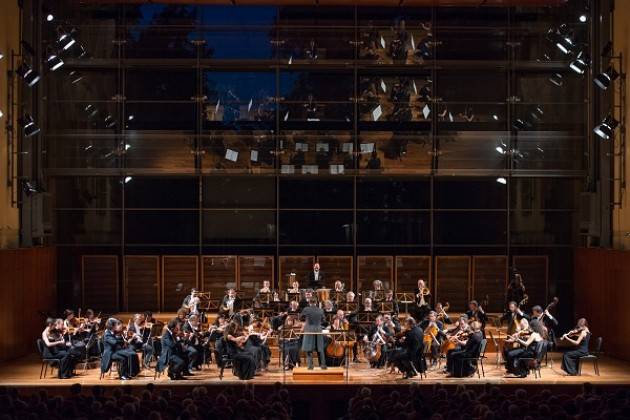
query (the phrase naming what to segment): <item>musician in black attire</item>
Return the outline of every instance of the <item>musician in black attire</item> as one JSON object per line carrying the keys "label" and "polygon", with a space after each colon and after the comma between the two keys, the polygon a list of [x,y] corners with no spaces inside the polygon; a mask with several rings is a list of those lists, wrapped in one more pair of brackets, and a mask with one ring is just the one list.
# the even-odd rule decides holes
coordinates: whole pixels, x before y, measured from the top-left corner
{"label": "musician in black attire", "polygon": [[130,329],[134,335],[128,340],[129,345],[135,352],[142,351],[144,364],[146,367],[153,356],[153,346],[151,342],[151,329],[146,327],[145,314],[135,314],[134,317],[133,322],[130,326]]}
{"label": "musician in black attire", "polygon": [[189,362],[188,367],[189,371],[195,370],[200,371],[204,357],[204,351],[205,351],[202,340],[203,336],[199,328],[199,316],[193,313],[183,325],[182,329],[188,336],[186,339],[186,350]]}
{"label": "musician in black attire", "polygon": [[471,300],[468,305],[469,309],[466,312],[469,322],[478,321],[481,323],[481,330],[485,338],[485,330],[486,324],[488,320],[488,317],[483,308],[476,300]]}
{"label": "musician in black attire", "polygon": [[434,311],[430,311],[426,318],[419,324],[419,328],[423,331],[423,335],[428,334],[431,330],[435,329],[434,334],[431,338],[431,357],[433,365],[437,364],[440,354],[440,350],[442,342],[445,337],[443,332],[444,328],[443,322],[437,319],[437,313]]}
{"label": "musician in black attire", "polygon": [[582,318],[577,321],[576,327],[568,333],[560,337],[575,346],[573,350],[568,351],[564,353],[562,363],[562,369],[570,376],[576,376],[579,372],[579,358],[589,354],[589,343],[591,335],[586,318]]}
{"label": "musician in black attire", "polygon": [[405,320],[406,330],[400,342],[401,348],[394,350],[391,356],[391,361],[399,370],[405,374],[404,379],[408,379],[417,375],[417,373],[421,373],[426,371],[426,365],[423,354],[423,332],[416,324],[415,320],[411,317]]}
{"label": "musician in black attire", "polygon": [[418,279],[417,287],[414,290],[416,306],[414,309],[410,308],[410,313],[416,318],[414,319],[423,320],[427,316],[431,309],[430,304],[431,295],[429,290],[426,286],[426,282],[422,279]]}
{"label": "musician in black attire", "polygon": [[481,323],[477,321],[470,323],[473,332],[469,337],[461,350],[456,350],[450,353],[451,361],[450,371],[448,376],[453,377],[467,377],[473,375],[476,369],[475,361],[466,359],[474,358],[479,356],[481,344],[483,337],[481,330]]}
{"label": "musician in black attire", "polygon": [[227,293],[222,300],[219,310],[220,315],[229,316],[233,315],[241,309],[241,299],[237,296],[236,289],[230,288]]}
{"label": "musician in black attire", "polygon": [[506,294],[506,301],[508,304],[513,301],[519,303],[523,301],[525,297],[525,288],[522,276],[520,273],[515,273],[514,277],[508,286]]}
{"label": "musician in black attire", "polygon": [[558,325],[558,320],[554,317],[551,314],[546,308],[543,312],[542,306],[535,305],[532,309],[531,321],[535,320],[540,322],[543,324],[545,331],[544,337],[552,347],[554,347],[556,334],[555,333],[555,329]]}
{"label": "musician in black attire", "polygon": [[[306,352],[307,356],[307,363],[308,369],[313,369],[313,351],[317,351],[319,360],[319,366],[323,369],[327,369],[324,351],[324,337],[320,334],[308,334],[303,336],[302,347],[302,351]],[[324,320],[324,313],[322,309],[317,306],[317,299],[312,296],[309,302],[309,306],[303,309],[299,317],[305,321],[304,328],[304,332],[309,333],[322,333],[322,324]]]}
{"label": "musician in black attire", "polygon": [[513,334],[516,330],[519,323],[521,319],[525,319],[530,320],[530,317],[521,310],[518,305],[516,301],[511,301],[508,305],[508,310],[504,313],[500,319],[501,322],[508,321],[507,331],[508,335]]}
{"label": "musician in black attire", "polygon": [[168,375],[171,380],[179,380],[184,379],[185,372],[187,364],[187,357],[184,352],[180,341],[177,336],[181,333],[179,319],[175,318],[169,321],[165,329],[161,338],[161,354],[158,360],[156,368],[158,372],[163,372],[168,366]]}
{"label": "musician in black attire", "polygon": [[248,380],[255,377],[257,366],[257,362],[255,356],[249,351],[244,348],[248,339],[248,336],[244,334],[241,325],[234,321],[231,321],[225,331],[223,343],[225,343],[227,352],[230,358],[234,361],[233,372],[242,380]]}
{"label": "musician in black attire", "polygon": [[59,319],[47,318],[46,323],[46,327],[42,333],[41,338],[43,342],[43,352],[42,356],[47,359],[55,359],[59,360],[58,371],[58,379],[68,379],[72,377],[75,364],[81,354],[76,354],[72,351],[70,343],[65,340],[62,333],[63,327],[63,320]]}
{"label": "musician in black attire", "polygon": [[104,349],[101,361],[101,372],[104,373],[110,370],[113,361],[118,361],[118,372],[121,380],[127,380],[136,376],[139,372],[139,361],[133,348],[128,348],[125,340],[123,336],[123,324],[117,319],[113,318],[109,318],[106,324],[106,330],[103,336],[103,345]]}
{"label": "musician in black attire", "polygon": [[309,287],[315,290],[325,287],[325,277],[324,273],[320,269],[320,265],[317,261],[313,267],[313,271],[310,272],[308,278],[308,283]]}

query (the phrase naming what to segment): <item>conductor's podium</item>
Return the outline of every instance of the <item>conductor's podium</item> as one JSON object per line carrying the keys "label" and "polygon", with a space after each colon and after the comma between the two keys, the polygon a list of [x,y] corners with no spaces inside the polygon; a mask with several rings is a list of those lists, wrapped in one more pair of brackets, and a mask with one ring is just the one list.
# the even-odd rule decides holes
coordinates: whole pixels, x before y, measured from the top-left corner
{"label": "conductor's podium", "polygon": [[329,367],[323,370],[317,366],[310,370],[306,367],[294,367],[292,376],[295,381],[336,382],[344,380],[345,369],[342,367]]}

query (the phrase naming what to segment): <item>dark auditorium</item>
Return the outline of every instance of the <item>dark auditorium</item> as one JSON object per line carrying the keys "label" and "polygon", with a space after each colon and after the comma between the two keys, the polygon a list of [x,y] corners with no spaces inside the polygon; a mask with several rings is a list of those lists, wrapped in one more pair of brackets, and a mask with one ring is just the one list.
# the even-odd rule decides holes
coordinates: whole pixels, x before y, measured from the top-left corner
{"label": "dark auditorium", "polygon": [[627,74],[630,52],[630,0],[0,0],[0,420],[549,420],[630,419],[630,272],[629,119]]}

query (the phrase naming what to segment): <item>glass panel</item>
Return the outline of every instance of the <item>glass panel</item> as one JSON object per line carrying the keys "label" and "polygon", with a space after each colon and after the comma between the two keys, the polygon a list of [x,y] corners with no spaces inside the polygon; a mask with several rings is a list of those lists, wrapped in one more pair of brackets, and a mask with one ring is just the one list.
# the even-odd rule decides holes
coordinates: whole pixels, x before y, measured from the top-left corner
{"label": "glass panel", "polygon": [[365,209],[426,209],[430,208],[430,183],[428,179],[424,180],[389,178],[384,179],[374,178],[357,178],[357,207]]}
{"label": "glass panel", "polygon": [[135,59],[149,59],[193,59],[197,57],[197,48],[192,42],[200,38],[195,28],[169,28],[145,26],[133,26],[126,29],[126,42],[124,52],[126,58]]}
{"label": "glass panel", "polygon": [[503,132],[463,131],[457,131],[439,136],[438,168],[441,170],[456,169],[505,169],[507,162],[505,153],[498,151],[498,147],[508,144],[508,133]]}
{"label": "glass panel", "polygon": [[85,101],[81,102],[70,102],[62,104],[58,102],[49,102],[47,108],[48,115],[46,120],[47,126],[47,133],[52,134],[68,132],[87,132],[91,134],[113,134],[120,126],[120,121],[118,109],[118,104],[111,102]]}
{"label": "glass panel", "polygon": [[354,153],[355,147],[352,134],[342,131],[308,131],[294,130],[281,134],[280,147],[280,156],[281,174],[327,174],[340,175],[354,169]]}
{"label": "glass panel", "polygon": [[504,103],[507,97],[506,87],[507,76],[506,72],[481,69],[470,69],[465,71],[442,71],[438,74],[437,83],[437,96],[446,102],[479,103],[489,102],[500,103]]}
{"label": "glass panel", "polygon": [[49,72],[46,76],[48,79],[46,86],[48,94],[48,99],[51,103],[50,107],[68,107],[72,106],[71,104],[59,103],[56,101],[94,101],[98,102],[111,100],[113,96],[120,93],[118,76],[116,70],[104,69],[95,70],[89,69],[61,71]]}
{"label": "glass panel", "polygon": [[280,197],[280,208],[297,209],[351,209],[353,206],[353,183],[351,179],[343,180],[321,180],[287,179],[280,179],[279,191]]}
{"label": "glass panel", "polygon": [[362,75],[359,80],[359,109],[361,121],[396,122],[421,122],[430,123],[432,119],[432,112],[433,108],[430,102],[433,96],[433,85],[429,75],[402,76],[380,75]]}
{"label": "glass panel", "polygon": [[122,204],[122,187],[121,179],[116,177],[55,177],[50,179],[49,186],[49,191],[53,208],[99,208],[103,209],[114,208],[120,208]]}
{"label": "glass panel", "polygon": [[453,29],[449,28],[440,30],[438,26],[438,39],[437,58],[440,60],[506,60],[508,51],[507,46],[507,32],[505,27],[500,27],[473,29],[465,29],[461,28]]}
{"label": "glass panel", "polygon": [[276,214],[274,211],[244,210],[207,210],[203,212],[203,240],[204,244],[241,244],[245,245],[266,244],[272,244],[276,242]]}
{"label": "glass panel", "polygon": [[140,5],[125,5],[125,12],[126,24],[136,26],[140,28],[145,27],[165,25],[192,26],[200,23],[201,18],[198,6],[193,5],[171,4],[144,4]]}
{"label": "glass panel", "polygon": [[348,245],[352,244],[353,234],[352,229],[353,217],[353,213],[350,211],[341,212],[341,211],[332,212],[328,211],[281,211],[279,216],[280,222],[280,243],[297,245],[301,244],[310,245],[331,244],[344,245]]}
{"label": "glass panel", "polygon": [[584,150],[585,144],[585,139],[580,136],[574,136],[568,133],[537,131],[520,132],[518,136],[514,141],[516,151],[513,155],[514,168],[519,169],[545,169],[568,170],[579,170],[584,168],[585,162]]}
{"label": "glass panel", "polygon": [[[255,29],[257,28],[244,28],[235,32],[233,25],[221,30],[204,31],[199,34],[200,39],[206,42],[201,49],[201,58],[223,60],[245,59],[260,60],[271,59],[275,57],[274,45],[275,35],[275,30],[271,28]],[[221,25],[227,25],[223,21]]]}
{"label": "glass panel", "polygon": [[214,131],[212,136],[203,136],[202,141],[202,164],[204,169],[213,172],[249,173],[272,172],[275,165],[275,138],[270,131],[255,131],[241,130],[239,131]]}
{"label": "glass panel", "polygon": [[[445,211],[439,211],[434,213],[435,243],[446,245],[469,244],[477,244],[481,245],[490,244],[502,244],[507,242],[507,212],[491,211],[487,212],[455,211],[451,212]],[[478,228],[483,225],[483,229]]]}
{"label": "glass panel", "polygon": [[134,102],[127,102],[126,105],[125,127],[130,130],[168,130],[177,131],[194,132],[196,125],[196,105],[191,102],[164,102],[156,103],[144,102],[140,103]]}
{"label": "glass panel", "polygon": [[515,209],[579,209],[579,204],[578,200],[583,189],[584,182],[580,179],[558,178],[519,178],[511,178],[511,193],[510,197],[511,201],[510,208]]}
{"label": "glass panel", "polygon": [[114,137],[109,138],[97,137],[74,137],[46,136],[45,141],[47,165],[50,168],[68,169],[75,168],[118,168],[121,164],[121,141]]}
{"label": "glass panel", "polygon": [[583,104],[585,95],[585,79],[570,71],[562,71],[557,72],[541,71],[531,72],[517,72],[515,76],[516,90],[515,94],[522,102],[529,103],[543,104],[554,103],[570,103]]}
{"label": "glass panel", "polygon": [[129,101],[140,100],[162,101],[181,100],[189,101],[196,94],[197,84],[197,75],[195,70],[161,69],[156,69],[135,69],[127,70],[126,75],[126,85],[125,96]]}
{"label": "glass panel", "polygon": [[261,208],[274,209],[276,206],[276,184],[274,178],[248,177],[203,177],[203,208]]}
{"label": "glass panel", "polygon": [[125,240],[127,244],[142,244],[147,245],[151,244],[192,245],[198,243],[198,225],[199,213],[195,211],[163,211],[157,210],[151,211],[139,210],[137,211],[127,210],[125,214]]}
{"label": "glass panel", "polygon": [[505,209],[507,205],[507,189],[506,185],[496,182],[495,178],[486,179],[464,178],[451,179],[441,178],[437,178],[434,185],[435,197],[434,207],[438,209]]}
{"label": "glass panel", "polygon": [[279,59],[283,61],[290,61],[290,64],[299,64],[303,62],[310,63],[316,63],[336,61],[349,61],[354,58],[354,30],[350,28],[339,28],[329,29],[320,27],[316,29],[281,29],[279,34],[280,38],[279,51]]}
{"label": "glass panel", "polygon": [[193,138],[182,137],[175,135],[140,135],[130,134],[126,137],[124,146],[125,152],[125,160],[127,168],[153,168],[168,169],[172,171],[185,170],[193,170],[195,165],[194,142]]}
{"label": "glass panel", "polygon": [[430,243],[430,213],[417,211],[412,212],[398,211],[361,211],[357,213],[357,221],[358,243],[362,245],[372,244],[373,245],[385,245],[393,243],[404,245],[418,245]]}
{"label": "glass panel", "polygon": [[566,245],[572,245],[577,243],[579,228],[578,214],[574,212],[550,211],[531,210],[533,211],[517,211],[511,212],[511,240],[513,244],[524,245],[539,245],[543,244]]}
{"label": "glass panel", "polygon": [[388,173],[427,173],[431,168],[433,159],[432,154],[433,145],[429,133],[421,132],[403,132],[397,131],[391,132],[381,131],[367,132],[360,133],[359,144],[359,153],[358,162],[359,168],[372,172],[378,170]]}
{"label": "glass panel", "polygon": [[133,177],[133,179],[125,183],[125,207],[130,208],[184,208],[193,209],[197,207],[199,203],[198,196],[198,178],[169,178],[161,177],[157,178],[141,177]]}
{"label": "glass panel", "polygon": [[121,238],[122,220],[121,211],[113,210],[59,210],[55,212],[55,221],[54,230],[56,238],[56,243],[61,245],[76,244],[98,244],[102,245],[107,244],[120,244]]}

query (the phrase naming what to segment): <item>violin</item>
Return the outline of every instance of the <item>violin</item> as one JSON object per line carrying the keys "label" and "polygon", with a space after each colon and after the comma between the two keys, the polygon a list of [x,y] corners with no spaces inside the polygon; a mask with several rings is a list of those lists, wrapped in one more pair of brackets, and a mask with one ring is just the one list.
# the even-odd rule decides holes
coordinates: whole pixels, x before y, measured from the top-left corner
{"label": "violin", "polygon": [[581,334],[585,329],[586,328],[578,328],[571,330],[562,336],[562,338],[569,338],[574,340],[578,339]]}

